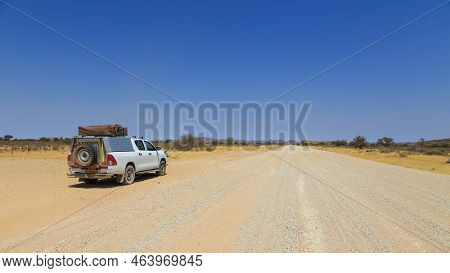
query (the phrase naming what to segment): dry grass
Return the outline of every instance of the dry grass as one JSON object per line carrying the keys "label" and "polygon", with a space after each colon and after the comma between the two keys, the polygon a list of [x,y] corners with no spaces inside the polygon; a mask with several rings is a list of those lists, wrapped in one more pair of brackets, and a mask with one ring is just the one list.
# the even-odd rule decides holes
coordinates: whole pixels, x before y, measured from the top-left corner
{"label": "dry grass", "polygon": [[450,164],[448,163],[449,157],[444,155],[428,155],[412,152],[398,151],[382,152],[376,149],[361,149],[338,147],[330,147],[316,146],[310,148],[323,150],[345,154],[357,157],[376,161],[400,166],[444,174],[450,174]]}
{"label": "dry grass", "polygon": [[19,150],[3,152],[0,152],[0,158],[5,159],[66,159],[69,152],[69,148],[67,147],[58,151],[48,150],[50,151],[25,151]]}

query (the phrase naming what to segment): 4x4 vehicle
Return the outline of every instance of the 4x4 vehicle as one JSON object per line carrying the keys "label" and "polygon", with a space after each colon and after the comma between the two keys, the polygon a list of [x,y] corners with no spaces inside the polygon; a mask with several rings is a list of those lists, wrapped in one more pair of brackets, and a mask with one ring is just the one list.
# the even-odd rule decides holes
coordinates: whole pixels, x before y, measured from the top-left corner
{"label": "4x4 vehicle", "polygon": [[142,139],[133,137],[113,136],[79,136],[74,138],[71,147],[71,151],[68,157],[69,172],[67,176],[77,178],[86,183],[92,183],[105,178],[115,178],[118,183],[131,184],[134,182],[137,173],[150,172],[155,171],[157,175],[161,176],[166,174],[167,160],[167,153],[156,147],[150,142]]}

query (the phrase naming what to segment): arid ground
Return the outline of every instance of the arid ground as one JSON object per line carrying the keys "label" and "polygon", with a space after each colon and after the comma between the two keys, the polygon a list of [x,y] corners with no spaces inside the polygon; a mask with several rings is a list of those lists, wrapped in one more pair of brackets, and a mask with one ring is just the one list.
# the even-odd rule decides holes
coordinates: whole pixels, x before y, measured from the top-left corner
{"label": "arid ground", "polygon": [[67,166],[64,156],[55,152],[25,158],[4,156],[0,158],[0,251],[5,252],[266,252],[450,252],[450,175],[441,174],[386,164],[327,151],[314,150],[306,151],[294,146],[286,146],[281,148],[250,151],[222,151],[179,154],[169,159],[168,174],[162,178],[151,175],[141,176],[132,186],[120,186],[110,181],[87,185],[66,177]]}
{"label": "arid ground", "polygon": [[405,151],[397,151],[393,150],[388,152],[383,152],[377,149],[365,148],[361,149],[346,147],[320,146],[310,148],[340,153],[371,160],[405,167],[444,174],[450,175],[450,157],[447,155],[426,155],[424,154]]}

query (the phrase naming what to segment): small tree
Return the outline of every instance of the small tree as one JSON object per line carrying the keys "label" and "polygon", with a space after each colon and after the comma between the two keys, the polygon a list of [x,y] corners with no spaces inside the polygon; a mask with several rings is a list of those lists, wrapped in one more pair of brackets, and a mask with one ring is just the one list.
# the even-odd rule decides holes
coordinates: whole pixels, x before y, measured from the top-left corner
{"label": "small tree", "polygon": [[377,140],[377,145],[381,146],[385,146],[386,147],[390,146],[394,143],[394,139],[392,138],[386,137],[384,137]]}
{"label": "small tree", "polygon": [[13,139],[13,136],[11,135],[4,135],[3,139],[4,137],[4,140],[9,140]]}
{"label": "small tree", "polygon": [[352,140],[351,144],[352,146],[357,148],[361,149],[368,144],[368,143],[365,137],[361,136],[357,136]]}

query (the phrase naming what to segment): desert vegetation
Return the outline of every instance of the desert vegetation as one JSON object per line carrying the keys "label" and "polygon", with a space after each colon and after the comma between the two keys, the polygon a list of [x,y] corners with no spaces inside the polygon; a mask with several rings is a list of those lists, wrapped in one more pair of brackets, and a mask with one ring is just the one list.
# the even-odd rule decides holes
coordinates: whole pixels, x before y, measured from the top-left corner
{"label": "desert vegetation", "polygon": [[376,143],[369,143],[364,136],[357,136],[349,142],[344,139],[340,139],[332,141],[302,141],[301,144],[305,146],[313,146],[332,147],[355,148],[361,149],[366,148],[365,152],[376,151],[383,153],[389,153],[396,152],[405,155],[417,153],[427,155],[438,155],[447,156],[450,151],[450,139],[434,140],[426,140],[422,138],[416,142],[396,143],[392,137],[383,137],[378,139]]}
{"label": "desert vegetation", "polygon": [[65,151],[69,146],[72,140],[68,138],[51,138],[43,137],[39,139],[16,139],[11,135],[6,135],[0,138],[0,153],[9,153],[22,152],[45,151]]}
{"label": "desert vegetation", "polygon": [[426,140],[422,138],[416,142],[396,143],[392,137],[382,137],[378,139],[376,143],[369,143],[365,137],[361,136],[357,136],[349,142],[346,140],[324,141],[310,141],[306,144],[322,150],[326,150],[350,155],[363,158],[401,166],[442,173],[450,174],[450,160],[449,156],[450,150],[450,139],[434,140]]}

